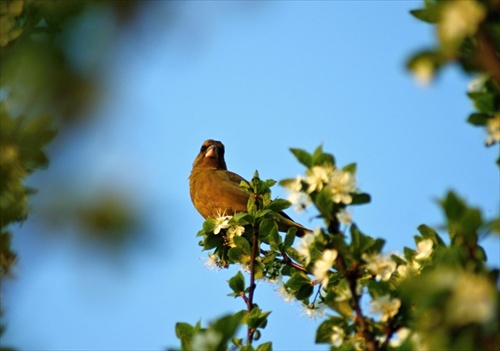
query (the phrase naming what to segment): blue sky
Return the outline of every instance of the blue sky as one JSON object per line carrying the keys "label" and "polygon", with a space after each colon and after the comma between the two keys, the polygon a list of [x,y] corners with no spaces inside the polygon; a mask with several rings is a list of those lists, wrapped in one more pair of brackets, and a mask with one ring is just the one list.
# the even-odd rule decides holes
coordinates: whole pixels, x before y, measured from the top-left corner
{"label": "blue sky", "polygon": [[[480,207],[488,219],[499,213],[499,174],[495,162],[499,148],[484,148],[485,132],[464,122],[472,107],[465,94],[470,79],[454,67],[447,68],[435,83],[425,89],[416,84],[403,66],[410,54],[434,43],[432,28],[412,18],[407,11],[420,7],[420,1],[333,1],[329,2],[195,2],[179,3],[173,17],[164,2],[147,2],[138,21],[115,39],[103,56],[86,58],[99,64],[103,98],[93,111],[93,122],[74,136],[74,147],[59,153],[48,170],[39,172],[28,182],[41,190],[33,200],[33,216],[20,228],[15,228],[14,247],[20,257],[15,279],[2,286],[7,330],[3,342],[25,350],[157,350],[180,345],[173,330],[177,321],[206,323],[212,319],[244,308],[243,301],[226,296],[230,292],[226,282],[237,270],[212,272],[204,268],[206,253],[200,252],[195,235],[203,221],[190,202],[187,178],[202,141],[209,138],[221,140],[225,145],[228,168],[249,179],[257,168],[262,178],[284,179],[304,172],[287,149],[297,147],[311,151],[320,144],[336,156],[339,167],[357,161],[359,187],[372,195],[372,204],[353,209],[353,219],[364,232],[387,240],[386,252],[402,251],[404,246],[414,246],[413,237],[422,223],[438,227],[444,218],[435,200],[453,188],[471,204]],[[60,236],[40,235],[42,205],[52,192],[43,186],[53,177],[62,174],[77,184],[79,193],[109,187],[126,192],[146,219],[137,243],[123,255],[111,255],[106,249],[80,240],[74,227],[59,228]],[[274,350],[326,350],[326,345],[314,345],[314,333],[320,322],[306,318],[299,305],[282,301],[270,283],[259,283],[255,299],[263,310],[273,310],[261,341],[273,340]],[[492,265],[499,267],[499,239],[489,239],[484,243]],[[320,224],[310,211],[299,215],[290,210],[290,215],[311,228]],[[284,198],[287,192],[276,186],[273,194]],[[105,23],[109,17],[93,19]]]}

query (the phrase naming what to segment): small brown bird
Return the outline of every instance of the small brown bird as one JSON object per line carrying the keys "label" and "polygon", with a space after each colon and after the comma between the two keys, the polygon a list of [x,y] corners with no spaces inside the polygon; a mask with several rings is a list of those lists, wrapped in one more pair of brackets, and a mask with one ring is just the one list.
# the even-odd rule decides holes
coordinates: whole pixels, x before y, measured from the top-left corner
{"label": "small brown bird", "polygon": [[[224,146],[220,141],[210,140],[206,140],[202,145],[199,153],[194,161],[192,170],[189,178],[191,199],[195,208],[206,219],[210,217],[214,218],[221,214],[232,215],[237,212],[247,211],[247,204],[250,193],[240,186],[241,181],[248,183],[245,179],[235,173],[228,171],[224,158]],[[312,231],[295,222],[287,215],[283,212],[279,212],[277,215],[279,231],[285,232],[291,227],[297,228],[297,236],[303,236],[304,234]]]}

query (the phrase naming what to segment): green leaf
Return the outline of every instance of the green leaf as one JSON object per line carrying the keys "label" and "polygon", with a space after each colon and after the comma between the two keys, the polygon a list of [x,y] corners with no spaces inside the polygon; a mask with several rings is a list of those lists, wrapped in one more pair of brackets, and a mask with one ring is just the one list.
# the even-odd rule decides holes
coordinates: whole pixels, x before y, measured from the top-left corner
{"label": "green leaf", "polygon": [[315,166],[331,165],[335,165],[335,161],[334,156],[328,153],[324,153],[321,145],[320,144],[315,150],[312,156],[312,165]]}
{"label": "green leaf", "polygon": [[331,220],[334,204],[332,198],[331,191],[327,188],[323,188],[317,195],[313,197],[313,201],[323,217],[327,220]]}
{"label": "green leaf", "polygon": [[427,9],[423,9],[411,10],[410,13],[416,18],[428,23],[437,23],[439,19],[439,10],[438,12],[436,8],[425,8]]}
{"label": "green leaf", "polygon": [[403,250],[405,259],[409,262],[413,260],[414,256],[416,255],[416,251],[410,248],[406,247],[405,246]]}
{"label": "green leaf", "polygon": [[500,235],[500,217],[498,217],[487,222],[485,226],[487,231],[495,234]]}
{"label": "green leaf", "polygon": [[291,205],[291,203],[287,200],[278,198],[274,200],[267,206],[267,208],[276,212],[282,211],[290,207]]}
{"label": "green leaf", "polygon": [[423,237],[427,239],[431,239],[435,245],[444,246],[446,246],[444,242],[435,230],[428,226],[424,224],[422,224],[417,228]]}
{"label": "green leaf", "polygon": [[463,215],[466,209],[465,203],[453,192],[448,192],[445,198],[441,201],[441,205],[445,212],[446,217],[450,221],[458,221]]}
{"label": "green leaf", "polygon": [[251,214],[255,214],[256,213],[258,209],[256,205],[256,202],[253,196],[250,196],[247,202],[247,212]]}
{"label": "green leaf", "polygon": [[351,244],[350,246],[355,257],[360,258],[362,254],[368,251],[368,249],[372,248],[371,253],[379,253],[383,246],[385,242],[381,239],[375,239],[362,233],[354,223],[350,228],[351,240]]}
{"label": "green leaf", "polygon": [[357,165],[356,163],[351,163],[342,168],[342,171],[349,173],[353,175],[356,173]]}
{"label": "green leaf", "polygon": [[235,213],[232,219],[235,225],[236,224],[244,226],[249,224],[253,224],[255,220],[254,221],[254,216],[246,212],[237,212],[239,213]]}
{"label": "green leaf", "polygon": [[302,300],[307,298],[313,294],[313,288],[312,283],[309,277],[303,273],[297,270],[292,270],[291,276],[285,284],[286,287],[295,295],[298,300]]}
{"label": "green leaf", "polygon": [[278,182],[272,179],[268,179],[264,181],[262,185],[266,188],[270,188],[274,186],[274,185]]}
{"label": "green leaf", "polygon": [[262,344],[257,347],[257,351],[272,351],[272,342],[267,342]]}
{"label": "green leaf", "polygon": [[239,236],[235,236],[233,239],[235,246],[228,250],[228,257],[234,262],[238,262],[244,265],[249,263],[250,259],[251,251],[249,242],[243,237]]}
{"label": "green leaf", "polygon": [[277,250],[280,243],[280,237],[278,234],[278,226],[275,219],[266,218],[260,223],[259,228],[259,238],[266,243],[270,244],[273,250]]}
{"label": "green leaf", "polygon": [[228,282],[230,287],[233,291],[234,293],[238,295],[242,294],[245,290],[245,282],[243,274],[242,274],[240,270],[234,277],[230,278]]}
{"label": "green leaf", "polygon": [[489,118],[490,117],[486,114],[482,113],[472,113],[469,117],[467,121],[469,123],[475,126],[484,126],[486,125]]}
{"label": "green leaf", "polygon": [[398,266],[401,265],[406,265],[407,263],[407,262],[398,256],[393,254],[391,254],[391,258]]}
{"label": "green leaf", "polygon": [[498,103],[497,100],[496,94],[488,92],[468,92],[467,94],[472,100],[475,107],[481,112],[488,114],[494,114]]}
{"label": "green leaf", "polygon": [[297,229],[294,227],[290,227],[287,232],[285,237],[284,242],[285,247],[291,247],[295,241]]}
{"label": "green leaf", "polygon": [[338,317],[330,317],[330,318],[321,323],[317,330],[315,339],[315,343],[322,344],[330,344],[331,342],[332,330],[334,326],[339,327],[343,329],[345,326],[345,322],[342,318]]}
{"label": "green leaf", "polygon": [[203,224],[203,231],[206,233],[212,233],[216,226],[216,222],[214,219],[210,218],[208,218]]}
{"label": "green leaf", "polygon": [[308,168],[311,168],[313,164],[312,159],[312,155],[310,154],[306,151],[301,149],[295,148],[290,148],[290,150],[301,164],[302,164]]}
{"label": "green leaf", "polygon": [[264,312],[257,306],[254,306],[251,311],[249,315],[247,320],[247,324],[250,328],[254,329],[261,328],[265,328],[267,324],[267,318],[271,312],[272,311],[268,311]]}
{"label": "green leaf", "polygon": [[190,346],[193,336],[201,329],[200,327],[200,323],[198,322],[194,327],[187,323],[182,322],[178,322],[175,326],[175,330],[177,338],[181,341],[181,349],[183,350],[187,350],[191,348]]}
{"label": "green leaf", "polygon": [[390,294],[390,282],[371,280],[366,280],[366,285],[371,296],[375,299],[376,299],[382,296]]}
{"label": "green leaf", "polygon": [[369,194],[365,193],[353,193],[355,194],[351,194],[352,198],[351,206],[352,205],[357,205],[366,204],[371,202],[371,197]]}
{"label": "green leaf", "polygon": [[220,332],[223,336],[223,342],[222,343],[226,344],[235,334],[240,325],[242,319],[244,315],[240,312],[236,313],[233,315],[227,315],[217,320],[213,323],[211,327],[216,330]]}

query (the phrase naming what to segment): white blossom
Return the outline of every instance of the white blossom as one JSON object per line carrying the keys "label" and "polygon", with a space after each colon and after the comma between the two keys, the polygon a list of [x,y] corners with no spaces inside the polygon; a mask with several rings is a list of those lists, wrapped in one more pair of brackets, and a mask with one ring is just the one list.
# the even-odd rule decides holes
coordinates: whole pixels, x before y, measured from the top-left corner
{"label": "white blossom", "polygon": [[345,331],[341,328],[337,326],[333,326],[332,329],[332,333],[330,337],[330,339],[332,346],[336,347],[340,347],[342,345],[345,335]]}
{"label": "white blossom", "polygon": [[213,231],[213,232],[215,235],[219,234],[222,229],[227,229],[229,226],[229,220],[233,217],[222,214],[217,214],[219,215],[215,218],[214,219],[216,223],[216,225]]}
{"label": "white blossom", "polygon": [[366,263],[366,268],[371,274],[375,275],[377,280],[388,281],[393,273],[396,269],[396,263],[389,258],[383,256],[378,254],[368,255],[365,252],[362,256],[362,258]]}
{"label": "white blossom", "polygon": [[306,172],[308,176],[305,180],[307,184],[309,184],[307,191],[309,193],[316,191],[321,191],[324,185],[330,181],[331,174],[335,171],[334,170],[333,166],[329,165],[323,166],[314,166]]}
{"label": "white blossom", "polygon": [[276,284],[277,288],[278,289],[275,289],[277,295],[283,297],[284,301],[286,302],[290,302],[295,300],[296,299],[294,295],[289,292],[288,291],[285,286],[283,282],[283,279],[281,274],[279,274],[274,282]]}
{"label": "white blossom", "polygon": [[470,323],[476,323],[485,324],[491,322],[495,317],[498,306],[497,305],[495,286],[485,277],[470,273],[462,273],[455,278],[451,299],[449,301],[446,315],[452,325],[464,325]]}
{"label": "white blossom", "polygon": [[402,345],[410,335],[411,331],[409,328],[403,328],[405,327],[398,329],[393,336],[388,344],[392,347],[398,347]]}
{"label": "white blossom", "polygon": [[338,221],[343,224],[345,225],[349,225],[352,224],[352,216],[351,212],[346,210],[347,209],[341,209],[336,215]]}
{"label": "white blossom", "polygon": [[311,259],[311,255],[310,252],[313,247],[316,237],[320,234],[321,230],[318,228],[316,228],[313,233],[307,232],[301,239],[298,243],[297,248],[298,253],[304,258],[306,266],[309,263]]}
{"label": "white blossom", "polygon": [[401,305],[401,301],[397,298],[393,298],[389,295],[385,295],[375,299],[371,302],[372,308],[372,313],[378,314],[382,315],[379,321],[385,322],[390,318],[396,315]]}
{"label": "white blossom", "polygon": [[237,225],[233,225],[229,227],[226,233],[226,236],[228,241],[228,245],[231,247],[235,247],[234,241],[234,237],[236,236],[240,236],[244,233],[245,229],[243,226]]}
{"label": "white blossom", "polygon": [[417,254],[414,259],[421,260],[429,258],[432,252],[433,246],[433,241],[430,239],[424,239],[417,243]]}
{"label": "white blossom", "polygon": [[488,135],[486,142],[487,146],[492,145],[497,142],[500,142],[500,113],[496,113],[493,117],[488,119],[486,126],[486,130]]}
{"label": "white blossom", "polygon": [[207,260],[204,264],[205,267],[210,270],[214,270],[220,268],[219,265],[219,261],[217,255],[213,254],[209,255]]}
{"label": "white blossom", "polygon": [[333,265],[338,255],[337,250],[333,249],[328,249],[323,252],[322,257],[315,262],[314,267],[312,271],[316,278],[321,279],[323,287],[326,287],[328,280],[328,272]]}
{"label": "white blossom", "polygon": [[356,186],[354,175],[348,172],[343,171],[339,170],[335,170],[330,177],[330,181],[327,186],[332,196],[333,202],[338,203],[342,203],[348,205],[352,202],[352,198],[351,193],[355,192],[357,191]]}
{"label": "white blossom", "polygon": [[320,302],[316,302],[312,305],[306,306],[305,309],[305,314],[309,317],[313,319],[321,318],[325,315],[326,311],[326,305]]}
{"label": "white blossom", "polygon": [[442,43],[446,45],[451,44],[455,46],[459,44],[464,37],[475,34],[479,25],[484,18],[486,14],[484,7],[477,1],[449,1],[444,4],[441,12],[438,24],[438,34]]}
{"label": "white blossom", "polygon": [[404,278],[410,275],[413,275],[419,273],[421,266],[417,261],[412,261],[406,264],[402,264],[397,267],[397,271],[400,276],[400,277]]}
{"label": "white blossom", "polygon": [[218,349],[219,344],[222,339],[222,334],[213,330],[207,330],[207,331],[195,334],[192,339],[191,344],[191,349],[199,351],[210,351]]}
{"label": "white blossom", "polygon": [[308,194],[302,191],[302,182],[304,179],[299,175],[293,181],[286,184],[285,186],[289,191],[288,201],[290,201],[294,207],[297,212],[301,212],[308,206],[312,203],[312,202]]}

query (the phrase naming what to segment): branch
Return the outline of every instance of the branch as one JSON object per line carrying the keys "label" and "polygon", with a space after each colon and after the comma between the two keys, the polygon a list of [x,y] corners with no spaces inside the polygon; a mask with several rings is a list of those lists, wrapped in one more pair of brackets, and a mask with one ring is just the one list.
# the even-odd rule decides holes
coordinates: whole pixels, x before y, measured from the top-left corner
{"label": "branch", "polygon": [[366,351],[377,351],[377,343],[372,333],[369,331],[365,316],[363,314],[360,304],[360,298],[361,296],[357,294],[356,290],[357,284],[357,279],[359,276],[357,263],[352,270],[347,270],[344,260],[341,254],[339,253],[338,261],[340,269],[344,274],[349,283],[349,287],[353,300],[353,308],[356,315],[355,322],[358,326],[361,333],[366,342]]}
{"label": "branch", "polygon": [[477,43],[477,51],[475,59],[480,68],[486,72],[496,81],[497,85],[500,85],[500,66],[499,59],[496,54],[494,46],[491,39],[483,25],[479,30],[476,35]]}
{"label": "branch", "polygon": [[[255,262],[258,255],[259,244],[258,243],[258,225],[254,224],[253,229],[253,233],[252,248],[250,262],[250,284],[249,288],[248,299],[245,299],[247,305],[247,309],[249,316],[251,312],[253,307],[253,298],[256,285],[255,282]],[[247,333],[247,344],[251,345],[253,341],[253,335],[254,337],[255,330],[249,327],[248,326]],[[257,209],[258,207],[258,202],[257,197],[254,198]]]}

